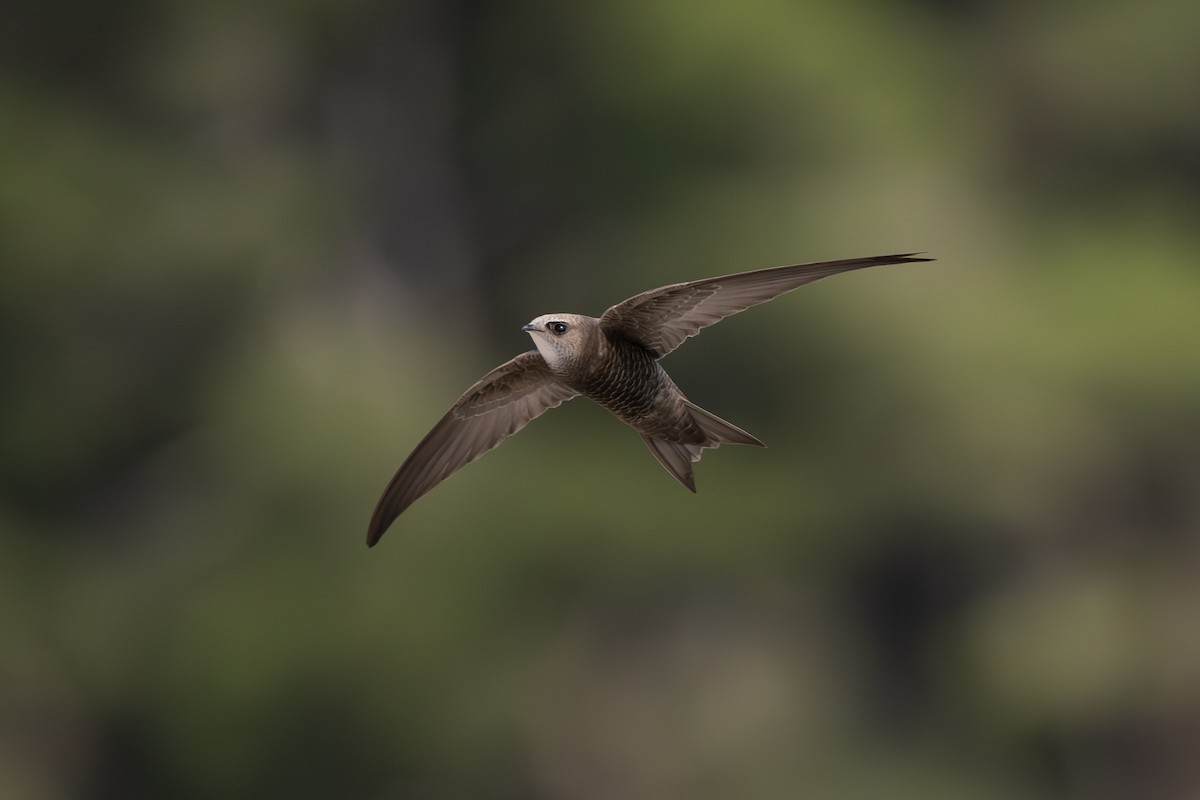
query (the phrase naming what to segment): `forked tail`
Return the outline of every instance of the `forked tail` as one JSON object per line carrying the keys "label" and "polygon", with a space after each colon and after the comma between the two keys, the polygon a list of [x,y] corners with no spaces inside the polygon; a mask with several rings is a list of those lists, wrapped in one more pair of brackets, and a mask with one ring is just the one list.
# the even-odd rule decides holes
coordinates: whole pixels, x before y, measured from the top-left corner
{"label": "forked tail", "polygon": [[736,426],[685,400],[685,405],[693,420],[707,438],[703,443],[683,443],[643,435],[642,438],[651,452],[670,474],[692,492],[696,492],[692,463],[700,460],[704,449],[716,448],[723,444],[741,444],[762,447],[766,447],[760,440]]}

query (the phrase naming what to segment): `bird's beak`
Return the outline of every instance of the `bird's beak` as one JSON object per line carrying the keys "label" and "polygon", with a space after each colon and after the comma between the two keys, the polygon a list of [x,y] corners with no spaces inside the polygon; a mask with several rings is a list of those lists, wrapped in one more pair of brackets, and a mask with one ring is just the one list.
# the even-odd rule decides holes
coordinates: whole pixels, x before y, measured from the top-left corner
{"label": "bird's beak", "polygon": [[527,332],[531,332],[539,330],[538,326],[531,322],[524,325],[521,330]]}

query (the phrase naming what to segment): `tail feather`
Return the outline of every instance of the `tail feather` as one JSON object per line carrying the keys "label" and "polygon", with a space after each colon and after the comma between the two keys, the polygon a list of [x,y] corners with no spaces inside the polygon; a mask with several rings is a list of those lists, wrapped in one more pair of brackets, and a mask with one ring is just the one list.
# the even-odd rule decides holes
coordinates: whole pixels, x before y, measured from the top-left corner
{"label": "tail feather", "polygon": [[741,444],[766,447],[758,438],[686,400],[685,404],[693,420],[708,439],[702,443],[683,443],[645,435],[641,436],[650,451],[671,475],[692,492],[696,492],[692,463],[700,460],[704,449],[718,447],[722,444]]}
{"label": "tail feather", "polygon": [[690,491],[696,492],[693,470],[691,464],[700,458],[703,448],[699,445],[691,445],[673,442],[663,439],[642,435],[642,439],[650,451],[669,473]]}
{"label": "tail feather", "polygon": [[685,400],[685,405],[696,423],[709,438],[711,442],[705,447],[715,447],[725,443],[734,444],[742,444],[761,447],[766,445],[749,433],[690,402]]}

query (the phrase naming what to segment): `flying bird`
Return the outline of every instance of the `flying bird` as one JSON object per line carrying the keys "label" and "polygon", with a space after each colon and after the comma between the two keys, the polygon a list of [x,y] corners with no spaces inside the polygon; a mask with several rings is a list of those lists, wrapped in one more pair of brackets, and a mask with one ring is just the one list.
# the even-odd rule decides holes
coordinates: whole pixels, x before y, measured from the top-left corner
{"label": "flying bird", "polygon": [[876,266],[933,260],[908,253],[776,267],[670,285],[639,294],[608,308],[599,318],[569,313],[544,314],[523,326],[536,347],[491,370],[459,398],[410,454],[385,489],[370,520],[367,543],[373,547],[395,519],[419,497],[526,426],[537,416],[579,395],[591,398],[634,429],[664,468],[690,491],[696,492],[692,466],[706,449],[726,444],[764,445],[756,437],[688,401],[658,361],[705,327],[809,283],[842,272]]}

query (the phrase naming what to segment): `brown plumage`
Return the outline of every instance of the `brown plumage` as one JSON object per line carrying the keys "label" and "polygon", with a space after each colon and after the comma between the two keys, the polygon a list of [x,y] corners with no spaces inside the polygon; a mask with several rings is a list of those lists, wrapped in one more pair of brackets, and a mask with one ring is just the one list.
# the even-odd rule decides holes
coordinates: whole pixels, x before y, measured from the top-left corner
{"label": "brown plumage", "polygon": [[635,429],[661,464],[690,491],[695,491],[692,463],[700,459],[703,450],[728,443],[763,446],[759,439],[689,402],[660,365],[659,360],[702,329],[722,319],[824,277],[860,268],[932,260],[909,253],[778,267],[671,285],[639,294],[607,309],[600,318],[571,314],[551,314],[538,317],[524,327],[538,347],[492,370],[463,394],[406,459],[380,498],[369,525],[368,544],[373,546],[399,514],[430,489],[513,434],[543,412],[579,395],[588,396]]}

